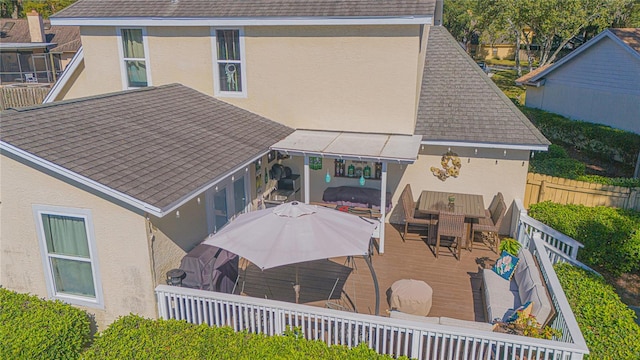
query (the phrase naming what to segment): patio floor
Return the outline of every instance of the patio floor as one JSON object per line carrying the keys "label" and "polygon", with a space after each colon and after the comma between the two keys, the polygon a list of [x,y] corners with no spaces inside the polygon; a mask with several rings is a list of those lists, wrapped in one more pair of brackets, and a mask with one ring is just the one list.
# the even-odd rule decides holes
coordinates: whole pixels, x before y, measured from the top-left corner
{"label": "patio floor", "polygon": [[[441,248],[439,259],[434,258],[433,247],[428,246],[424,239],[416,237],[403,241],[399,229],[392,225],[386,227],[385,251],[384,255],[373,255],[372,261],[380,287],[380,315],[387,316],[389,305],[387,299],[387,291],[396,280],[405,279],[423,280],[433,288],[433,303],[429,316],[445,316],[464,320],[485,321],[480,289],[481,281],[481,269],[492,266],[498,255],[476,239],[473,251],[462,250],[461,262],[456,259],[446,246]],[[246,263],[246,270],[240,270],[241,278],[236,293],[242,292],[247,295],[291,302],[295,302],[294,283],[300,284],[299,302],[324,308],[335,284],[331,304],[350,305],[346,300],[348,296],[358,313],[375,314],[375,295],[373,281],[366,262],[361,258],[352,259],[338,258],[292,265],[261,271],[251,263]],[[347,296],[339,296],[342,288]]]}

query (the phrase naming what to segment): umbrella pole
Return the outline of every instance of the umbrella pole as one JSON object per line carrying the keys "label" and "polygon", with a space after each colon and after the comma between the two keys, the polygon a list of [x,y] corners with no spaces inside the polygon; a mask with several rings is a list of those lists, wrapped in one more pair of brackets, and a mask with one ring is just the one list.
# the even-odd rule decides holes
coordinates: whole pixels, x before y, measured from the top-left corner
{"label": "umbrella pole", "polygon": [[376,298],[375,309],[375,315],[379,315],[379,286],[377,278],[375,271],[371,262],[371,258],[368,254],[363,256],[370,270],[373,279]]}
{"label": "umbrella pole", "polygon": [[296,304],[300,303],[299,302],[299,298],[300,288],[298,276],[298,265],[296,265],[296,273],[295,284],[293,287],[295,292],[295,296]]}

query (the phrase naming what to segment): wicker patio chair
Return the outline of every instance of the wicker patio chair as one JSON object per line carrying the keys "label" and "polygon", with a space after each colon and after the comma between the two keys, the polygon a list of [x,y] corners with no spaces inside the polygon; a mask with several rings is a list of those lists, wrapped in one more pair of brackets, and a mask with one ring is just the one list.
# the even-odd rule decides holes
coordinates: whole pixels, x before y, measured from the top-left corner
{"label": "wicker patio chair", "polygon": [[416,217],[415,214],[416,206],[416,202],[414,202],[411,188],[409,183],[407,184],[404,189],[401,195],[401,200],[403,207],[405,220],[405,224],[403,236],[403,241],[406,240],[410,225],[411,226],[417,226],[421,228],[426,228],[430,238],[432,233],[431,228],[438,222],[435,220],[433,220],[429,217]]}
{"label": "wicker patio chair", "polygon": [[494,247],[494,251],[498,252],[500,240],[498,234],[501,224],[506,212],[506,207],[502,193],[499,192],[494,198],[488,209],[485,210],[485,217],[480,219],[479,220],[478,224],[474,224],[473,229],[473,233],[479,232],[483,237],[483,241],[486,240]]}
{"label": "wicker patio chair", "polygon": [[462,244],[466,235],[465,218],[464,214],[457,214],[446,212],[440,212],[438,216],[436,248],[435,250],[436,258],[439,256],[439,250],[441,243],[441,237],[453,237],[454,241],[451,245],[455,244],[457,253],[457,260],[460,261]]}

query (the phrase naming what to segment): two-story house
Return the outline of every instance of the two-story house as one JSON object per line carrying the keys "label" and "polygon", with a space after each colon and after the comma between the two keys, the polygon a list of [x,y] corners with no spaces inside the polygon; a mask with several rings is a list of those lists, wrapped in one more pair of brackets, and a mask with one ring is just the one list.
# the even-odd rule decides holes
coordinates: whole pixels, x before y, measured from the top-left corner
{"label": "two-story house", "polygon": [[[325,189],[338,186],[367,187],[379,194],[382,214],[380,252],[384,253],[384,223],[403,217],[398,201],[406,183],[417,189],[480,194],[487,205],[499,191],[507,203],[523,197],[530,151],[545,150],[549,143],[498,89],[440,24],[442,2],[433,0],[274,1],[270,0],[227,1],[153,0],[149,1],[81,0],[50,18],[54,25],[79,26],[83,45],[42,106],[4,111],[2,130],[2,241],[0,247],[0,283],[7,288],[85,305],[101,327],[129,311],[154,318],[157,314],[153,287],[166,281],[166,271],[177,266],[184,254],[239,213],[262,206],[276,184],[269,172],[277,162],[301,177],[299,198],[304,201],[322,201]],[[456,174],[442,175],[442,155],[455,152],[463,164]],[[342,173],[353,164],[355,174]],[[372,170],[365,179],[364,168]]]}

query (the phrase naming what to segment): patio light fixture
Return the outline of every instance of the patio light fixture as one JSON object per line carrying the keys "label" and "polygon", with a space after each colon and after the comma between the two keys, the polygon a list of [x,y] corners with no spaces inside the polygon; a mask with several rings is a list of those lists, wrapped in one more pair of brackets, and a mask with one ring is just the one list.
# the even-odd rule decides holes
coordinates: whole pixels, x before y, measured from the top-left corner
{"label": "patio light fixture", "polygon": [[365,179],[363,175],[362,174],[359,180],[359,184],[362,186],[366,185],[365,184]]}
{"label": "patio light fixture", "polygon": [[180,214],[179,210],[177,211],[176,212],[176,218],[180,219],[178,218],[180,218]]}

